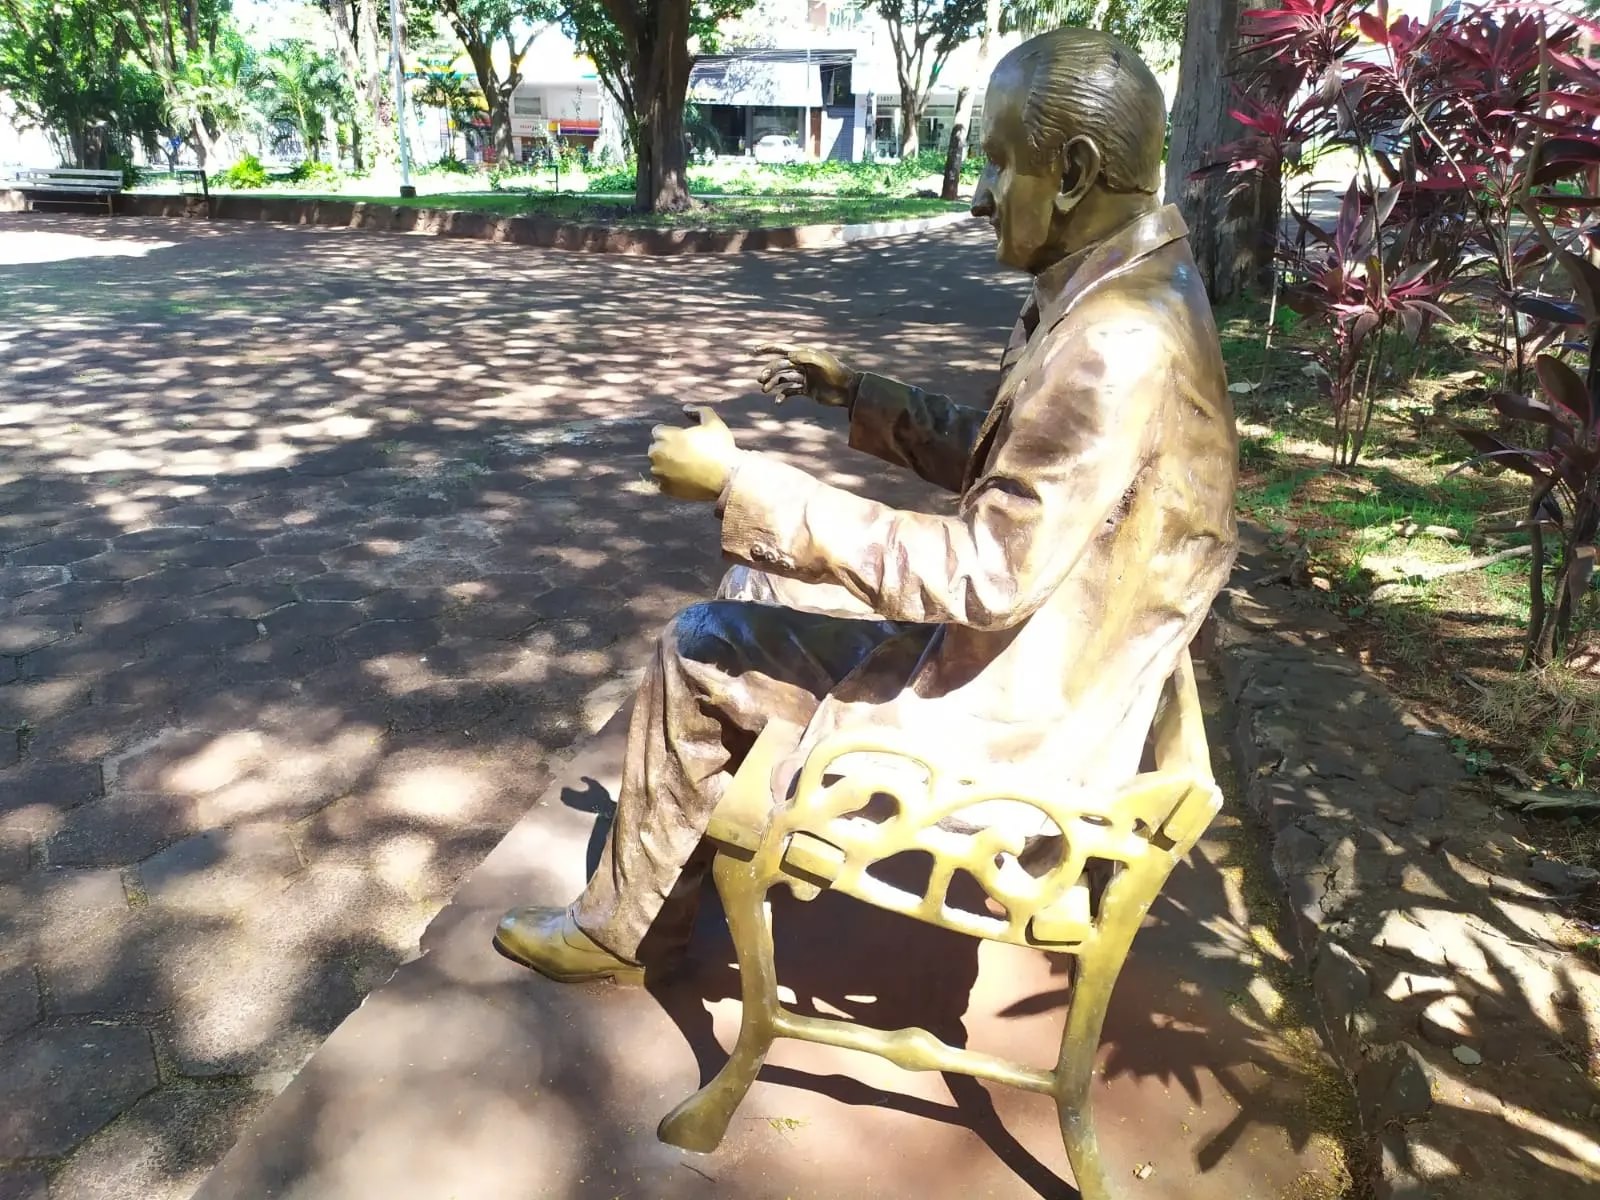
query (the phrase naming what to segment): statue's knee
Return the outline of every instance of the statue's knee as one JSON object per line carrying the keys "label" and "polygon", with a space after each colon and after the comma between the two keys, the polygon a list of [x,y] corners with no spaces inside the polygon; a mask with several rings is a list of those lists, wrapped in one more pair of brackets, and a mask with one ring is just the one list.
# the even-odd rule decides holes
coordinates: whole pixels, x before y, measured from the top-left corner
{"label": "statue's knee", "polygon": [[669,622],[660,639],[661,651],[666,658],[676,657],[697,661],[706,661],[717,656],[719,648],[726,644],[727,602],[710,601],[697,603],[682,610]]}

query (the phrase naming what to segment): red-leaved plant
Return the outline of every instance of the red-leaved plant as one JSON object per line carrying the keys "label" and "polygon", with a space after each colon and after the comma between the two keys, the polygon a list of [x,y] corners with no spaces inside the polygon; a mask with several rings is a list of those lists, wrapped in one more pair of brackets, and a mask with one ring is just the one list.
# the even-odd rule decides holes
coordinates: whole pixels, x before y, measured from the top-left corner
{"label": "red-leaved plant", "polygon": [[1396,333],[1415,341],[1428,318],[1448,318],[1435,301],[1444,285],[1427,282],[1435,262],[1402,264],[1399,241],[1383,247],[1380,234],[1400,195],[1397,188],[1387,189],[1367,206],[1356,183],[1352,182],[1343,200],[1336,224],[1331,233],[1303,214],[1296,213],[1302,232],[1300,242],[1284,247],[1290,281],[1283,302],[1294,311],[1327,327],[1331,334],[1318,356],[1334,419],[1334,454],[1340,466],[1357,462],[1372,419],[1376,380],[1381,380],[1388,347]]}
{"label": "red-leaved plant", "polygon": [[[1527,520],[1518,526],[1528,532],[1532,543],[1530,575],[1530,617],[1524,663],[1542,663],[1568,656],[1579,647],[1574,624],[1583,616],[1595,570],[1600,521],[1600,386],[1600,375],[1591,369],[1587,383],[1573,368],[1554,356],[1542,355],[1535,363],[1543,398],[1530,398],[1502,391],[1490,399],[1505,416],[1529,423],[1543,431],[1543,447],[1516,446],[1492,432],[1463,428],[1458,432],[1480,453],[1466,465],[1492,460],[1530,477],[1533,487]],[[1547,534],[1557,539],[1553,597],[1545,596]]]}

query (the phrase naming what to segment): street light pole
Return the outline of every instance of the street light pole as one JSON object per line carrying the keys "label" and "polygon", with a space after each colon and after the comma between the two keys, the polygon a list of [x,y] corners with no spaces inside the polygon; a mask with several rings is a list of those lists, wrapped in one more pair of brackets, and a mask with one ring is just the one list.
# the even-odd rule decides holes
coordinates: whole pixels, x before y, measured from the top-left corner
{"label": "street light pole", "polygon": [[394,67],[397,134],[401,168],[401,181],[400,194],[402,198],[416,197],[416,190],[410,181],[409,150],[405,118],[406,104],[404,71],[400,32],[400,19],[399,0],[389,0],[391,31],[391,50]]}

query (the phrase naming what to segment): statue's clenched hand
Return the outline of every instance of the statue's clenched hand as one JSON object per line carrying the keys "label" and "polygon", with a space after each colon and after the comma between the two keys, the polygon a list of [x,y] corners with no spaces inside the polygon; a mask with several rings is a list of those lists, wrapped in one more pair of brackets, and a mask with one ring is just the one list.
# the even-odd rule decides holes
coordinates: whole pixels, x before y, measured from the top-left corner
{"label": "statue's clenched hand", "polygon": [[701,406],[685,406],[684,413],[699,422],[687,428],[659,425],[653,428],[649,457],[652,475],[663,493],[677,499],[693,501],[716,501],[720,497],[740,453],[727,426],[712,409]]}
{"label": "statue's clenched hand", "polygon": [[807,395],[823,406],[842,407],[850,404],[860,374],[847,368],[830,352],[810,347],[780,344],[765,344],[756,349],[755,354],[777,356],[758,373],[757,380],[764,393],[775,394],[779,403],[790,396]]}

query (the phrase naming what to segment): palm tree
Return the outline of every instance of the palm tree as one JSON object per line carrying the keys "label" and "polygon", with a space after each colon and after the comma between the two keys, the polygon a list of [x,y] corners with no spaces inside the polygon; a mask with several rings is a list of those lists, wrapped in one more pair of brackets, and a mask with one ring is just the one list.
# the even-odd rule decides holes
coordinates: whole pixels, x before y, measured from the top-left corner
{"label": "palm tree", "polygon": [[267,92],[266,112],[272,120],[288,121],[298,133],[307,152],[313,161],[321,161],[321,149],[325,139],[328,119],[348,107],[343,73],[333,58],[300,38],[275,43],[262,58],[261,65]]}

